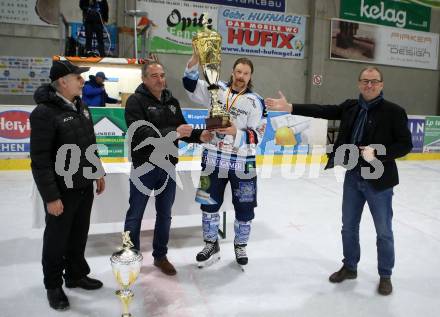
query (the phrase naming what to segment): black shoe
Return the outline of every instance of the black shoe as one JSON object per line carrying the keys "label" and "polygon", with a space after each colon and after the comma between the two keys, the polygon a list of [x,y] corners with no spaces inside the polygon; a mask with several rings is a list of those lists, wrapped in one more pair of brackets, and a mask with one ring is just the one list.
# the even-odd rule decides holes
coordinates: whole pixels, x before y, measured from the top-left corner
{"label": "black shoe", "polygon": [[334,273],[329,277],[329,281],[333,283],[338,283],[342,282],[347,279],[356,279],[357,277],[357,271],[354,271],[347,269],[344,265],[340,270]]}
{"label": "black shoe", "polygon": [[60,286],[59,288],[51,289],[47,289],[47,296],[49,303],[50,307],[56,310],[60,311],[67,310],[69,307],[69,303],[68,299],[63,290]]}
{"label": "black shoe", "polygon": [[65,284],[67,288],[75,288],[77,287],[82,288],[86,290],[95,290],[100,288],[104,285],[103,284],[102,282],[96,279],[94,279],[90,278],[86,276],[78,280],[67,280],[66,279]]}
{"label": "black shoe", "polygon": [[380,277],[380,280],[378,288],[378,293],[382,295],[389,295],[391,294],[393,289],[391,281],[392,280],[388,277]]}
{"label": "black shoe", "polygon": [[237,263],[240,265],[247,265],[248,261],[248,258],[246,252],[246,244],[238,245],[239,244],[234,244],[234,249]]}

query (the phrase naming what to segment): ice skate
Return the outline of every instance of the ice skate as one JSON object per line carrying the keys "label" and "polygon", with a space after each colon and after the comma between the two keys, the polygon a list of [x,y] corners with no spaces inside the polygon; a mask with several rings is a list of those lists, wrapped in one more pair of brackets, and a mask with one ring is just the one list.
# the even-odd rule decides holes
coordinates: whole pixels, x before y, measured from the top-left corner
{"label": "ice skate", "polygon": [[196,258],[198,265],[199,269],[204,267],[209,266],[216,262],[220,259],[220,255],[219,251],[220,251],[218,240],[214,242],[204,241],[206,242],[205,246],[202,251],[197,254]]}
{"label": "ice skate", "polygon": [[245,271],[245,266],[246,266],[248,262],[248,258],[246,252],[246,245],[239,245],[235,244],[234,247],[235,254],[236,258],[236,261],[240,267],[243,272]]}

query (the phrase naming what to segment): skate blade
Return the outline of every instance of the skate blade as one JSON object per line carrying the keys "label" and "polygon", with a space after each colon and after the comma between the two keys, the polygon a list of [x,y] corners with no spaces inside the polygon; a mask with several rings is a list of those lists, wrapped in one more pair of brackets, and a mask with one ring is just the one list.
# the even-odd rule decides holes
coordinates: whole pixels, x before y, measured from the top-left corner
{"label": "skate blade", "polygon": [[237,263],[237,264],[242,272],[245,272],[245,269],[246,265],[241,265]]}
{"label": "skate blade", "polygon": [[209,259],[207,261],[197,262],[198,264],[198,268],[202,268],[210,266],[220,260],[220,253],[219,255],[218,253],[214,255]]}

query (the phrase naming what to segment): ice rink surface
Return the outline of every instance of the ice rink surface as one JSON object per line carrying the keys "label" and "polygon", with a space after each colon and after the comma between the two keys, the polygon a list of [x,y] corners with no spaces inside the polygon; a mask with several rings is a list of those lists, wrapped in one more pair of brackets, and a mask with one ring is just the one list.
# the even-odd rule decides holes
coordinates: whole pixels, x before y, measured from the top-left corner
{"label": "ice rink surface", "polygon": [[[322,171],[322,167],[312,165],[303,170],[287,166],[261,171],[258,186],[258,205],[248,248],[249,263],[244,274],[235,262],[233,247],[233,212],[227,212],[227,238],[220,242],[221,260],[209,268],[197,269],[195,254],[202,249],[201,215],[178,216],[173,218],[168,257],[179,273],[169,278],[152,265],[151,247],[153,223],[144,221],[141,242],[144,261],[140,276],[133,288],[135,297],[130,309],[133,317],[156,316],[176,317],[233,316],[255,317],[288,316],[320,316],[355,317],[360,316],[429,317],[440,316],[440,161],[403,161],[398,163],[401,183],[394,189],[394,232],[396,255],[396,263],[392,278],[394,289],[392,295],[386,297],[376,294],[378,282],[375,231],[369,209],[365,207],[360,229],[361,253],[357,279],[335,285],[328,282],[328,275],[341,268],[342,250],[341,235],[341,205],[343,170]],[[0,317],[43,316],[71,316],[116,317],[121,315],[121,305],[114,293],[117,288],[111,269],[109,258],[121,243],[122,223],[91,225],[86,253],[93,276],[105,282],[101,290],[65,289],[70,302],[70,310],[59,313],[49,307],[42,281],[41,256],[43,229],[32,229],[32,206],[30,198],[32,179],[30,171],[2,171],[0,175],[0,285]]]}

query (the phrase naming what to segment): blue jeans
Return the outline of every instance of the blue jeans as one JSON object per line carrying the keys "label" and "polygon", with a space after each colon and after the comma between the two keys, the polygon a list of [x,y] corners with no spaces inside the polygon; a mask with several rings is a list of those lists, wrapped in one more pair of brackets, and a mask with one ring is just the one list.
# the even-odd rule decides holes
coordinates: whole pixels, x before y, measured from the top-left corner
{"label": "blue jeans", "polygon": [[343,260],[344,266],[351,270],[356,270],[360,257],[359,230],[359,226],[364,205],[367,202],[372,215],[376,231],[376,239],[378,263],[378,272],[381,277],[390,277],[394,266],[395,257],[394,252],[394,243],[392,227],[392,219],[393,215],[392,204],[393,188],[380,191],[375,190],[370,183],[361,177],[359,167],[346,172],[343,189],[342,218],[342,224]]}
{"label": "blue jeans", "polygon": [[[156,217],[153,241],[153,257],[158,259],[163,257],[167,254],[170,228],[171,224],[171,216],[172,206],[175,200],[176,186],[175,182],[165,171],[157,167],[149,172],[139,177],[139,179],[146,188],[150,189],[150,191],[154,190],[155,197]],[[140,250],[140,234],[141,224],[144,212],[150,196],[153,192],[148,195],[140,191],[130,178],[130,187],[129,208],[126,215],[124,231],[130,231],[130,237],[136,249]],[[159,194],[155,192],[160,191]]]}

